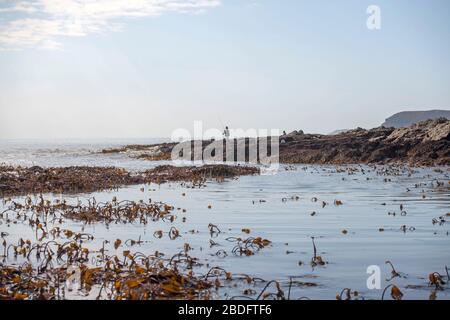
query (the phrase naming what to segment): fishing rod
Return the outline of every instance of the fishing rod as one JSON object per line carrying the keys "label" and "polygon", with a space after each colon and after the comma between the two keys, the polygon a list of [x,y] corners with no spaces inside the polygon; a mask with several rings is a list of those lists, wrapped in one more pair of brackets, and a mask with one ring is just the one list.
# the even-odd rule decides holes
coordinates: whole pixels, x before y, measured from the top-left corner
{"label": "fishing rod", "polygon": [[225,128],[224,124],[223,123],[219,114],[217,114],[217,116],[222,128],[220,129],[224,130]]}

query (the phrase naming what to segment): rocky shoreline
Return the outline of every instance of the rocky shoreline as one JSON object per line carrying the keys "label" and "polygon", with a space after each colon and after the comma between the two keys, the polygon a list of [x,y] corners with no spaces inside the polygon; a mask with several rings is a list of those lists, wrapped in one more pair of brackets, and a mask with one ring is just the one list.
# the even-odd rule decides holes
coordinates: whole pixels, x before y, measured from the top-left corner
{"label": "rocky shoreline", "polygon": [[335,135],[289,135],[287,144],[280,146],[280,161],[287,163],[348,164],[353,163],[376,164],[406,164],[412,166],[435,166],[450,165],[450,120],[444,119],[436,119],[423,122],[399,129],[381,127],[368,130],[360,128]]}
{"label": "rocky shoreline", "polygon": [[[421,122],[408,127],[398,128],[390,128],[380,127],[368,130],[360,128],[343,132],[335,135],[307,134],[296,131],[280,137],[279,159],[281,163],[292,164],[396,164],[415,166],[445,166],[450,165],[450,120],[443,118]],[[170,160],[173,147],[176,143],[165,143],[150,145],[131,145],[116,149],[107,149],[101,152],[106,153],[114,153],[121,152],[126,153],[133,157],[149,160]],[[210,141],[202,141],[203,149],[209,145]],[[249,142],[246,138],[244,142],[248,148]],[[243,138],[234,140],[235,145]],[[246,153],[248,158],[248,149]]]}

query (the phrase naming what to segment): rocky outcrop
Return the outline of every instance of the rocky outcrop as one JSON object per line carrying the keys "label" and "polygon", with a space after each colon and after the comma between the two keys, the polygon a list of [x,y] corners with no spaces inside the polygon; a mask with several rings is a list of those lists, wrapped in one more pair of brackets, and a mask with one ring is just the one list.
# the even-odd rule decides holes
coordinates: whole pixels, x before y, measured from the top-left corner
{"label": "rocky outcrop", "polygon": [[442,118],[434,120],[429,120],[404,128],[397,129],[381,127],[368,130],[360,128],[335,135],[305,135],[301,137],[295,136],[293,140],[280,147],[280,161],[288,163],[312,163],[327,164],[362,163],[401,163],[413,165],[450,165],[450,120]]}
{"label": "rocky outcrop", "polygon": [[393,131],[385,140],[394,143],[408,142],[412,142],[416,141],[418,142],[437,141],[448,138],[450,130],[450,121],[444,118],[441,118],[434,121],[432,120],[425,121],[418,124],[415,124],[409,127],[405,127],[399,128]]}

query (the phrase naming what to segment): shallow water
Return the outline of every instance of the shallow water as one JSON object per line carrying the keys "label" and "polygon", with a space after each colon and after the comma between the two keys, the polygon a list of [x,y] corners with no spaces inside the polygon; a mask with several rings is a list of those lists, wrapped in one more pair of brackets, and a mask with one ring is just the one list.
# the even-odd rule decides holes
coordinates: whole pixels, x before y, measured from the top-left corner
{"label": "shallow water", "polygon": [[[178,217],[173,224],[161,221],[147,224],[110,224],[95,223],[90,225],[66,220],[62,228],[90,233],[96,237],[87,246],[98,250],[105,239],[112,243],[115,239],[140,239],[145,242],[138,246],[118,248],[150,254],[157,250],[169,256],[182,251],[184,243],[189,243],[193,249],[190,254],[205,264],[195,272],[204,273],[211,267],[219,266],[234,274],[242,273],[268,280],[280,280],[286,292],[290,278],[316,284],[311,287],[292,285],[291,298],[332,299],[344,288],[356,290],[365,298],[379,299],[385,286],[394,282],[404,294],[404,299],[427,299],[433,290],[428,285],[428,273],[435,272],[445,275],[445,266],[450,266],[450,249],[449,223],[432,225],[432,219],[450,213],[450,168],[408,170],[393,172],[384,167],[373,168],[354,166],[359,171],[344,170],[337,172],[335,166],[297,166],[281,167],[278,174],[271,176],[249,176],[223,182],[208,182],[205,187],[192,189],[179,184],[132,186],[113,191],[61,197],[74,202],[94,197],[98,201],[110,201],[115,196],[120,200],[152,200],[165,202],[173,206],[186,209],[186,213],[175,211]],[[231,251],[234,245],[225,238],[259,236],[271,240],[272,244],[249,257],[232,255]],[[35,234],[28,225],[8,223],[0,219],[0,231],[8,233],[7,243],[16,243],[20,237],[36,242]],[[227,298],[241,295],[244,289],[251,288],[259,293],[265,284],[248,285],[241,282],[220,289],[215,297]],[[369,290],[366,285],[367,269],[371,264],[381,267],[381,289]],[[165,235],[159,240],[152,235],[157,230],[169,231],[171,225],[180,230],[182,236],[172,241]],[[318,253],[328,263],[324,266],[312,267],[310,263],[313,253],[311,237],[315,237]],[[155,164],[126,158],[118,161],[123,167],[138,168]],[[389,282],[391,268],[384,263],[389,259],[401,275]],[[216,224],[223,232],[211,238],[208,223]],[[437,299],[450,299],[450,289],[437,291]],[[229,254],[225,257],[216,256],[216,252],[222,249]],[[22,261],[9,258],[7,264],[18,264]],[[249,235],[242,233],[242,228],[252,229]],[[60,195],[44,195],[45,198],[61,198]],[[209,247],[210,239],[220,245]],[[400,203],[407,215],[400,215]],[[334,205],[336,199],[342,201],[343,205]],[[395,217],[387,212],[396,212]],[[322,207],[322,200],[328,204]],[[439,187],[437,181],[444,182]],[[406,231],[400,229],[405,225]]]}

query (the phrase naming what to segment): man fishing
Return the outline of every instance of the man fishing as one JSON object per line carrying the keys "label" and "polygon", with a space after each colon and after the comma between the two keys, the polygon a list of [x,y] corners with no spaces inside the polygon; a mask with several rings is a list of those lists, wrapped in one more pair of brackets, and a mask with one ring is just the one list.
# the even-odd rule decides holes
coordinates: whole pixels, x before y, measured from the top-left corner
{"label": "man fishing", "polygon": [[228,126],[226,126],[224,131],[223,134],[226,140],[227,139],[230,137],[230,132]]}

